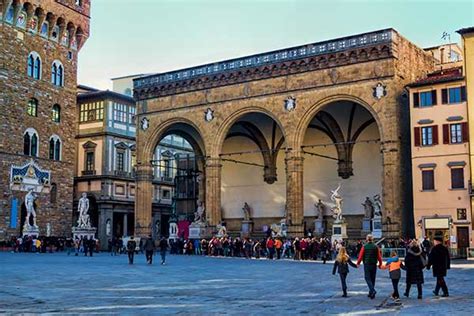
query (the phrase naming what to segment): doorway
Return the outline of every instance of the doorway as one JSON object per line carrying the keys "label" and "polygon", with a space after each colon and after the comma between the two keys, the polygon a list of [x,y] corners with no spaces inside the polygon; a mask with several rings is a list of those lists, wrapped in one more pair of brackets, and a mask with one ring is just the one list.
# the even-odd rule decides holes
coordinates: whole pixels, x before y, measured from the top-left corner
{"label": "doorway", "polygon": [[469,228],[467,227],[457,227],[457,235],[458,251],[458,255],[463,258],[467,258],[467,249],[469,246]]}

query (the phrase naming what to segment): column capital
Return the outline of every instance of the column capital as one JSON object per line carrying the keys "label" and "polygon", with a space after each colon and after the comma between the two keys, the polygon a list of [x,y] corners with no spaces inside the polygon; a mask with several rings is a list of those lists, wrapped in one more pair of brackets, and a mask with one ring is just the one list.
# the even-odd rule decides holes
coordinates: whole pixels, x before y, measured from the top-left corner
{"label": "column capital", "polygon": [[222,161],[220,157],[207,157],[205,160],[205,167],[208,168],[221,168],[222,166]]}

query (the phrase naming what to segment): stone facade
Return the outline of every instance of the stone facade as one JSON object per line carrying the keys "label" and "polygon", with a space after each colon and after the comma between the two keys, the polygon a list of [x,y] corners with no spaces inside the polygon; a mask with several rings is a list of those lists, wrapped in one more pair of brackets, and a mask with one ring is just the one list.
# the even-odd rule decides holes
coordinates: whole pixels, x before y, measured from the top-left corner
{"label": "stone facade", "polygon": [[[404,215],[408,192],[404,186],[407,178],[403,151],[408,149],[401,143],[402,127],[402,110],[407,102],[405,86],[433,69],[433,58],[391,29],[293,48],[279,52],[275,52],[147,77],[135,79],[135,97],[138,102],[138,119],[147,118],[150,122],[148,130],[140,129],[137,134],[137,160],[138,168],[136,212],[136,226],[138,235],[147,235],[151,212],[151,173],[150,158],[159,139],[169,130],[183,124],[195,132],[189,134],[199,143],[206,158],[205,183],[207,218],[211,225],[216,225],[222,221],[221,194],[222,145],[230,129],[241,117],[250,113],[260,113],[273,119],[281,129],[285,139],[286,191],[287,218],[292,220],[288,232],[295,234],[302,234],[304,217],[303,210],[303,166],[304,156],[301,148],[308,125],[323,106],[335,101],[349,101],[362,106],[372,115],[378,126],[380,134],[380,148],[383,159],[382,193],[384,204],[384,228],[387,236],[400,234],[403,222],[413,220]],[[296,98],[296,109],[288,111],[284,105],[288,97]],[[212,120],[206,120],[205,113],[209,108],[213,111]],[[384,88],[377,96],[375,89],[379,83]],[[320,52],[310,57],[310,53],[318,48]]]}
{"label": "stone facade", "polygon": [[[75,161],[76,105],[77,67],[77,55],[89,34],[89,17],[90,1],[82,1],[82,6],[77,6],[73,0],[48,0],[16,1],[2,0],[0,4],[0,102],[1,109],[0,116],[0,238],[5,238],[20,234],[22,223],[22,205],[26,192],[12,189],[10,170],[12,165],[22,166],[32,159],[40,168],[51,172],[51,183],[37,196],[37,220],[41,235],[46,235],[47,223],[51,225],[50,234],[54,236],[67,236],[71,233],[73,182]],[[24,155],[24,133],[28,128],[36,130],[38,138],[37,156]],[[28,76],[28,57],[33,51],[40,57],[41,63],[39,80]],[[50,159],[49,142],[52,135],[58,136],[61,143],[60,160]],[[62,85],[53,85],[52,80],[52,63],[59,61],[63,68],[61,76]],[[31,98],[37,99],[37,114],[32,116],[27,114],[28,103]],[[60,121],[55,123],[52,118],[52,109],[54,104],[60,105]],[[13,202],[16,198],[17,206],[16,219],[11,219]],[[45,33],[40,32],[44,24]]]}

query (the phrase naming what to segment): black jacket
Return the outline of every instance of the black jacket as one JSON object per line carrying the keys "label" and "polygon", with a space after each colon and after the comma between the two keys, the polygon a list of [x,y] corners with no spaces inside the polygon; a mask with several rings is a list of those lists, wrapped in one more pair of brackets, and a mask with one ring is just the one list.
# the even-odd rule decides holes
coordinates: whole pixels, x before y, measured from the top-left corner
{"label": "black jacket", "polygon": [[147,238],[145,242],[144,247],[145,251],[154,251],[155,247],[155,244],[153,239],[151,238]]}
{"label": "black jacket", "polygon": [[336,268],[339,274],[345,274],[349,273],[349,265],[355,268],[357,268],[357,265],[356,265],[352,262],[350,258],[349,258],[347,262],[343,263],[339,262],[336,260],[333,267],[333,273],[332,271],[333,276],[336,272]]}
{"label": "black jacket", "polygon": [[432,248],[429,254],[428,259],[427,269],[430,269],[431,265],[433,268],[433,277],[443,277],[447,275],[447,269],[450,269],[450,257],[448,249],[444,245],[438,244]]}
{"label": "black jacket", "polygon": [[404,262],[404,268],[402,265],[402,269],[406,270],[406,284],[423,284],[424,282],[423,270],[424,266],[421,258],[422,254],[421,250],[417,246],[412,248],[408,249]]}

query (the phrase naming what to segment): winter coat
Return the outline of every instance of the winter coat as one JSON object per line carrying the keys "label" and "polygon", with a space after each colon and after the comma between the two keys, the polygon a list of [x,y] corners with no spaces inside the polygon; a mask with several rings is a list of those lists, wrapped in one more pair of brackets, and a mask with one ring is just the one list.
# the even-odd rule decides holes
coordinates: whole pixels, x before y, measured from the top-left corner
{"label": "winter coat", "polygon": [[147,238],[149,239],[146,239],[145,243],[144,248],[146,251],[154,251],[155,247],[155,244],[153,239],[151,238]]}
{"label": "winter coat", "polygon": [[422,252],[419,247],[414,247],[409,249],[408,250],[405,259],[405,263],[402,267],[406,272],[406,284],[423,284],[424,282],[423,270],[424,266],[421,258]]}
{"label": "winter coat", "polygon": [[350,258],[344,263],[340,262],[336,260],[334,263],[333,270],[332,274],[334,275],[336,273],[336,269],[339,274],[345,274],[349,273],[349,265],[355,268],[357,268],[357,265],[356,265],[352,262]]}
{"label": "winter coat", "polygon": [[433,269],[433,277],[445,277],[447,274],[447,269],[450,269],[450,257],[448,249],[444,245],[438,244],[432,248],[428,258],[427,270],[428,268],[429,270],[432,265]]}

